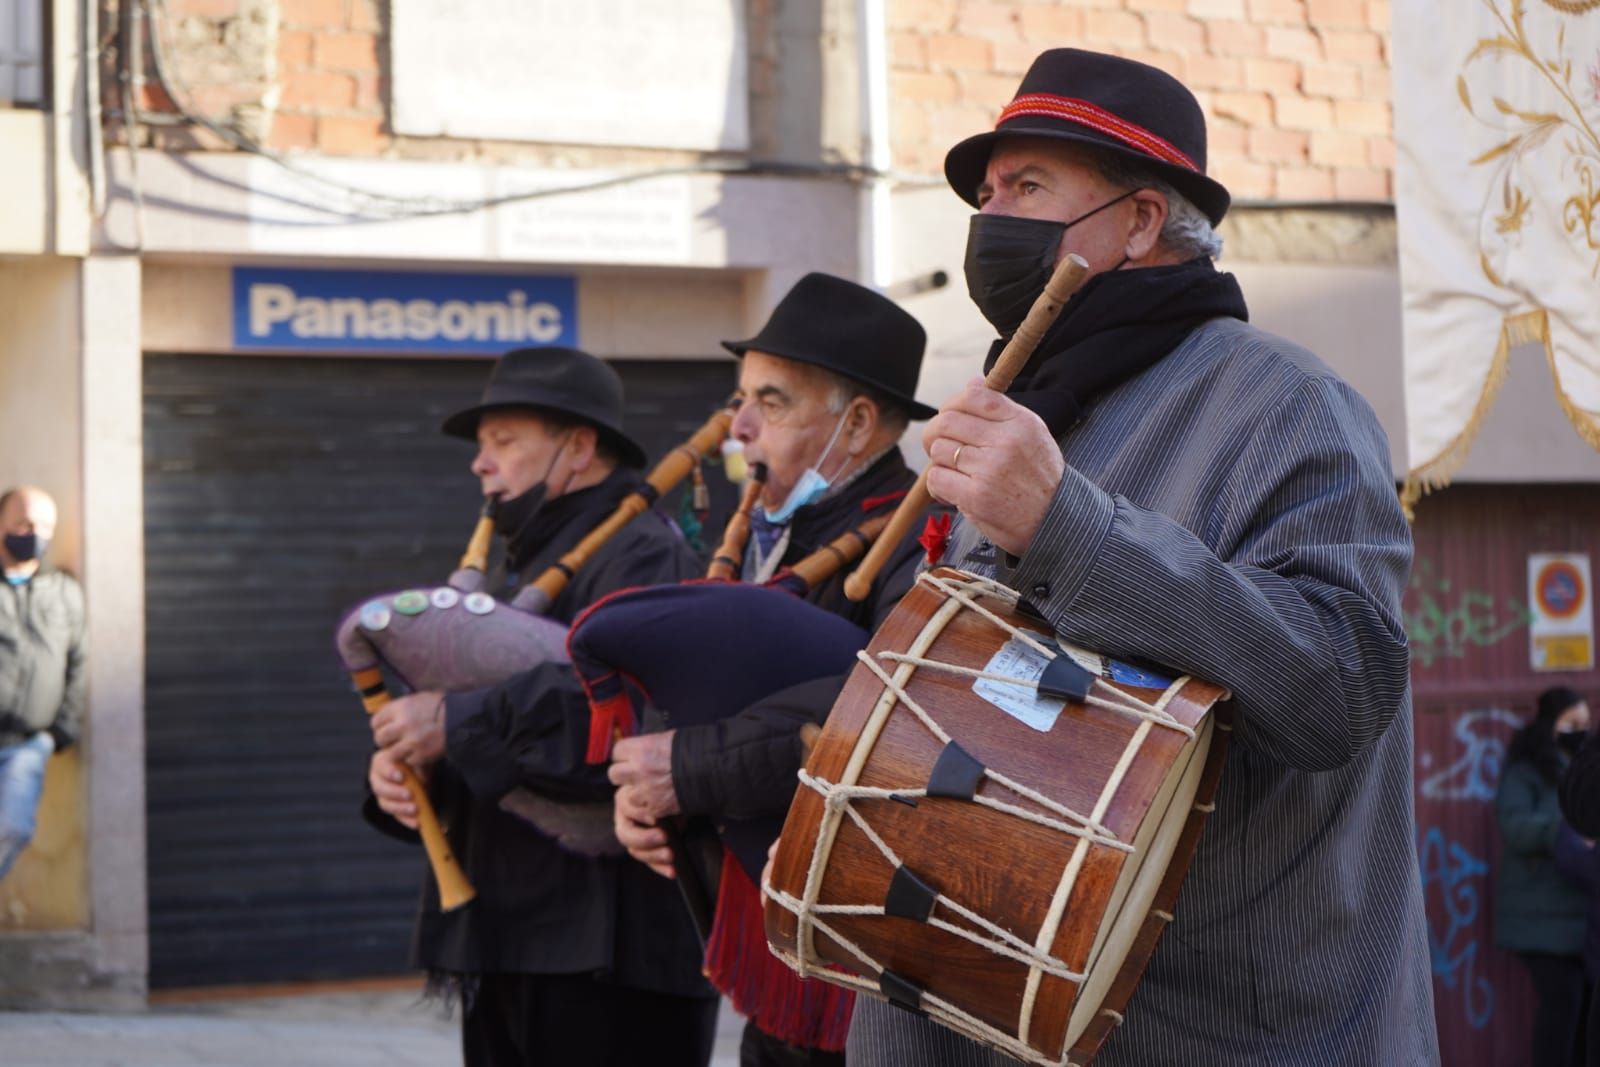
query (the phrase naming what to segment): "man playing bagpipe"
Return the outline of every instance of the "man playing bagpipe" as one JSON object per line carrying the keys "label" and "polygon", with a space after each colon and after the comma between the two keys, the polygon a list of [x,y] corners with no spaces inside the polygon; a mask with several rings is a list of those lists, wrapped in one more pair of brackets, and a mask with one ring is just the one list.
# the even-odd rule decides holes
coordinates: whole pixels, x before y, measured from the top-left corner
{"label": "man playing bagpipe", "polygon": [[[610,784],[602,771],[583,762],[588,705],[567,664],[545,662],[489,688],[465,692],[422,691],[392,701],[374,716],[367,819],[390,835],[415,840],[417,807],[397,768],[402,762],[421,775],[477,898],[465,906],[443,912],[433,877],[424,888],[413,948],[414,961],[461,992],[464,1057],[468,1067],[519,1067],[534,1064],[628,1067],[644,1063],[703,1067],[710,1057],[717,1001],[699,972],[700,946],[673,888],[621,854],[618,845],[576,852],[501,807],[516,789],[532,790],[550,810],[595,810],[608,832]],[[446,419],[444,433],[478,443],[472,468],[486,495],[501,498],[496,523],[506,542],[504,597],[542,574],[615,510],[637,485],[645,454],[622,429],[623,396],[620,378],[600,360],[578,350],[517,349],[498,360],[480,403]],[[597,599],[622,588],[677,581],[699,572],[695,556],[668,522],[649,511],[623,528],[571,577],[547,615],[565,624]]]}
{"label": "man playing bagpipe", "polygon": [[[752,462],[765,464],[767,473],[742,563],[742,580],[760,584],[870,519],[889,515],[914,479],[897,445],[909,421],[933,412],[913,399],[925,342],[922,326],[887,298],[848,281],[816,273],[803,277],[780,302],[757,337],[724,345],[740,359],[740,408],[731,430]],[[636,858],[669,877],[677,872],[660,821],[680,814],[726,821],[784,814],[803,760],[802,726],[825,718],[843,679],[832,676],[775,693],[728,719],[623,739],[612,748],[617,836]],[[708,951],[707,972],[749,1018],[740,1050],[742,1067],[787,1064],[841,1064],[851,997],[815,983],[815,1004],[782,984],[794,978],[767,953],[759,931],[738,930],[730,898],[759,911],[753,875],[766,851],[765,841],[727,856],[721,864],[718,920]],[[842,571],[805,592],[806,600],[870,632],[910,585],[922,551],[914,540],[900,547],[864,602],[852,603],[844,597]],[[774,649],[706,648],[706,664],[682,666],[724,684],[750,662],[745,654],[770,655]],[[724,940],[754,937],[744,956]],[[809,634],[795,631],[784,638],[802,645]],[[753,617],[745,638],[756,641]]]}

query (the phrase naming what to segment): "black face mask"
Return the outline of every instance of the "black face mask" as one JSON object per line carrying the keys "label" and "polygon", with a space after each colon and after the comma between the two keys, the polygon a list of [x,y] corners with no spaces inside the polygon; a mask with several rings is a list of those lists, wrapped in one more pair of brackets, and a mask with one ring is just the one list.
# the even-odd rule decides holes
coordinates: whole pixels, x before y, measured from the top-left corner
{"label": "black face mask", "polygon": [[1569,755],[1575,755],[1584,743],[1588,736],[1588,731],[1580,730],[1559,732],[1554,736],[1557,747]]}
{"label": "black face mask", "polygon": [[1137,189],[1125,193],[1067,222],[978,213],[971,220],[964,264],[964,271],[971,299],[1003,338],[1009,338],[1018,328],[1052,276],[1061,242],[1069,228],[1133,195]]}
{"label": "black face mask", "polygon": [[495,522],[495,531],[508,540],[513,540],[526,530],[540,511],[549,494],[549,479],[571,435],[569,432],[561,441],[552,455],[543,477],[540,481],[515,497],[501,499],[498,503]]}
{"label": "black face mask", "polygon": [[548,484],[541,481],[515,497],[500,500],[495,518],[495,531],[507,539],[513,538],[525,528],[539,512],[548,494]]}
{"label": "black face mask", "polygon": [[4,537],[5,550],[16,562],[28,562],[42,557],[48,549],[49,539],[41,537],[36,533],[21,534],[7,533]]}

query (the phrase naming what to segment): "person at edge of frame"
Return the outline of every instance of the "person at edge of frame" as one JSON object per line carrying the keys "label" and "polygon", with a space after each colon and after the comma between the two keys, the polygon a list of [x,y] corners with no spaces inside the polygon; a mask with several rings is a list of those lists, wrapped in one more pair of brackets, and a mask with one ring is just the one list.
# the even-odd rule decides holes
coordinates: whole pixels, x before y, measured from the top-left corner
{"label": "person at edge of frame", "polygon": [[[432,875],[426,878],[413,943],[414,962],[461,996],[465,1067],[521,1067],[532,1063],[569,1067],[704,1067],[711,1055],[718,1001],[699,971],[700,946],[673,888],[626,858],[614,841],[607,850],[572,851],[505,808],[504,799],[525,788],[558,804],[608,804],[612,788],[601,769],[583,763],[584,740],[566,729],[568,722],[587,721],[587,701],[569,665],[546,662],[488,689],[455,693],[422,691],[392,701],[374,716],[366,819],[385,833],[415,841],[416,807],[396,764],[407,763],[427,782],[428,793],[478,897],[463,907],[443,913]],[[498,359],[480,403],[447,418],[443,432],[478,444],[471,468],[486,495],[501,496],[496,529],[505,537],[506,599],[539,576],[611,513],[638,484],[647,457],[622,427],[623,389],[616,372],[596,357],[572,348],[515,349]],[[576,573],[551,606],[548,617],[567,624],[590,603],[622,588],[680,580],[698,572],[697,559],[672,524],[652,510],[630,522]]]}
{"label": "person at edge of frame", "polygon": [[81,587],[70,574],[43,562],[58,521],[55,501],[41,489],[25,486],[8,489],[0,498],[0,560],[6,580],[0,598],[0,646],[8,650],[0,660],[0,880],[5,877],[34,836],[49,757],[77,741],[86,704],[85,603]]}

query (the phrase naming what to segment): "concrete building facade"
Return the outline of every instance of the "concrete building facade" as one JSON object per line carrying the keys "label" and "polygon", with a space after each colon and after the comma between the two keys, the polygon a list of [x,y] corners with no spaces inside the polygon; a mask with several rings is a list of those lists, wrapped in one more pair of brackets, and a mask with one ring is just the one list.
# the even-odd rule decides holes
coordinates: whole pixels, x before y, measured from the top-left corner
{"label": "concrete building facade", "polygon": [[[960,283],[968,210],[943,185],[941,158],[955,140],[990,127],[1035,54],[1063,44],[1113,51],[1164,67],[1196,89],[1210,119],[1210,171],[1234,192],[1222,265],[1240,275],[1256,322],[1312,347],[1364,391],[1389,432],[1396,478],[1405,474],[1387,0],[744,0],[654,5],[638,0],[597,0],[587,5],[396,0],[12,0],[0,10],[38,9],[41,91],[0,100],[0,300],[7,326],[0,333],[0,480],[42,483],[63,505],[57,558],[84,578],[91,608],[92,724],[79,752],[54,760],[39,844],[0,889],[0,1003],[85,1006],[141,1003],[153,972],[150,892],[179,908],[185,898],[150,868],[166,846],[147,839],[150,780],[170,773],[161,709],[145,699],[159,672],[145,650],[175,639],[156,603],[174,593],[166,521],[186,469],[208,458],[150,450],[201,406],[253,394],[245,368],[336,368],[342,384],[435,361],[454,389],[482,371],[482,361],[437,333],[418,345],[307,330],[290,344],[251,340],[241,271],[314,271],[329,286],[367,277],[558,279],[573,291],[567,322],[578,345],[640,369],[640,380],[710,390],[723,373],[717,339],[749,335],[790,283],[812,269],[848,276],[896,295],[931,333],[920,397],[935,404],[972,374],[990,336]],[[1595,454],[1565,428],[1537,357],[1520,361],[1460,480],[1495,485],[1546,483],[1579,493],[1600,480]],[[329,417],[375,419],[393,413],[371,395]],[[234,455],[228,485],[246,486],[247,462]],[[263,980],[244,966],[231,980]]]}

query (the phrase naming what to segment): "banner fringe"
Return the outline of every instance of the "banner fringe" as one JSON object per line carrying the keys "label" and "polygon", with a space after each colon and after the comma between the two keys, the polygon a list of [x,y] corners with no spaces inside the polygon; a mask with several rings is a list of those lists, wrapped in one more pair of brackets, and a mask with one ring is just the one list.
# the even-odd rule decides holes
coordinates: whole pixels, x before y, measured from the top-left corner
{"label": "banner fringe", "polygon": [[1415,505],[1427,494],[1446,487],[1465,462],[1483,422],[1498,396],[1508,371],[1510,349],[1516,345],[1543,342],[1548,353],[1550,349],[1548,338],[1548,315],[1543,309],[1507,316],[1503,321],[1497,348],[1477,402],[1466,425],[1435,457],[1412,468],[1408,473],[1400,494],[1401,505],[1408,522],[1415,522]]}

